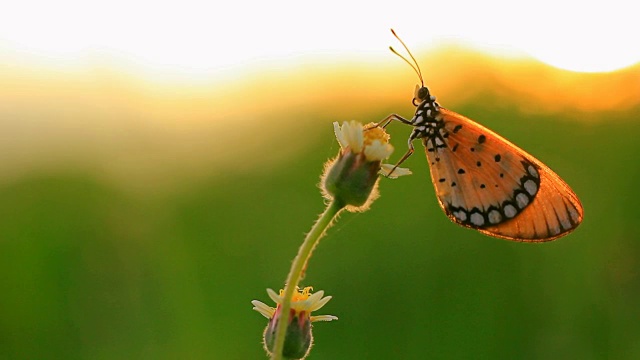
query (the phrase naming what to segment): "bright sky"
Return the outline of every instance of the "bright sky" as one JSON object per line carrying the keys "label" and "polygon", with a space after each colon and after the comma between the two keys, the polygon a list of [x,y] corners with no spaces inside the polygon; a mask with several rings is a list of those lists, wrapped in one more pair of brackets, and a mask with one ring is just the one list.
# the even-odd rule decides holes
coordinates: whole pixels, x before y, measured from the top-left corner
{"label": "bright sky", "polygon": [[388,30],[393,27],[415,52],[452,42],[503,54],[527,54],[556,67],[577,71],[610,71],[640,62],[640,46],[636,45],[640,27],[634,2],[613,0],[603,2],[548,0],[526,2],[486,0],[480,1],[386,1],[381,5],[330,0],[316,1],[203,1],[67,0],[45,1],[22,0],[5,2],[0,13],[0,60],[27,61],[49,66],[72,66],[93,61],[115,61],[149,72],[199,75],[220,74],[250,65],[273,61],[286,63],[304,58],[374,59],[389,55],[388,44],[400,48]]}

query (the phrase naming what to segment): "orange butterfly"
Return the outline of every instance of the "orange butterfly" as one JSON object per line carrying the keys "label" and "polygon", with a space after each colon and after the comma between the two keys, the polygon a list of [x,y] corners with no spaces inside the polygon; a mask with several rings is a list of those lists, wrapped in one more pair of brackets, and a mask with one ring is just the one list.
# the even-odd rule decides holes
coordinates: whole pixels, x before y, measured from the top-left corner
{"label": "orange butterfly", "polygon": [[460,225],[475,229],[487,235],[516,241],[533,242],[550,241],[570,233],[580,224],[583,218],[583,208],[578,198],[568,185],[546,165],[499,135],[470,119],[440,106],[424,84],[418,63],[402,40],[391,30],[407,51],[416,67],[390,47],[393,52],[409,64],[417,73],[422,83],[421,87],[416,86],[413,102],[417,107],[414,117],[410,120],[393,113],[379,123],[383,127],[396,120],[414,127],[408,141],[409,150],[400,160],[396,167],[409,157],[415,151],[411,142],[415,139],[422,139],[430,166],[432,179],[440,206],[451,220]]}

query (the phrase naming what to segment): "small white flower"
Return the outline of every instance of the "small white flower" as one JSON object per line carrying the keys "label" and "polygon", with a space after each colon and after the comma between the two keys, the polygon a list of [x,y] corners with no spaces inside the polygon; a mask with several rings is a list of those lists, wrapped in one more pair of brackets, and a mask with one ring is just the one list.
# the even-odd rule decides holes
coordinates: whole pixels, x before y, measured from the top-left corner
{"label": "small white flower", "polygon": [[[291,309],[295,311],[296,314],[301,313],[306,313],[310,318],[311,322],[318,321],[330,321],[339,319],[335,316],[329,315],[310,316],[310,313],[320,309],[333,297],[329,296],[324,297],[324,291],[319,291],[311,295],[312,287],[305,287],[304,289],[296,291],[294,294],[291,305]],[[254,305],[253,309],[259,312],[268,319],[272,319],[276,312],[276,308],[271,307],[262,302],[254,299],[251,303]],[[267,292],[270,298],[279,306],[283,300],[283,290],[280,290],[280,294],[277,294],[273,289],[267,289]]]}
{"label": "small white flower", "polygon": [[[371,162],[387,160],[394,150],[393,146],[389,142],[390,136],[380,127],[373,123],[368,124],[364,127],[361,123],[355,121],[343,122],[341,127],[337,121],[333,123],[335,135],[343,151],[349,149],[354,153],[364,153],[366,160]],[[394,179],[400,176],[412,174],[408,169],[396,168],[390,178]],[[382,164],[381,167],[391,170],[394,165],[386,164]],[[387,176],[388,172],[381,168],[380,174]]]}
{"label": "small white flower", "polygon": [[340,151],[337,157],[326,163],[321,185],[324,197],[331,201],[335,201],[343,207],[352,212],[367,210],[372,202],[378,197],[377,185],[380,174],[393,178],[412,173],[406,169],[397,169],[390,173],[382,162],[393,153],[393,147],[389,142],[390,137],[383,128],[373,123],[363,125],[354,121],[344,122],[341,127],[337,122],[333,123],[335,135],[341,147]]}

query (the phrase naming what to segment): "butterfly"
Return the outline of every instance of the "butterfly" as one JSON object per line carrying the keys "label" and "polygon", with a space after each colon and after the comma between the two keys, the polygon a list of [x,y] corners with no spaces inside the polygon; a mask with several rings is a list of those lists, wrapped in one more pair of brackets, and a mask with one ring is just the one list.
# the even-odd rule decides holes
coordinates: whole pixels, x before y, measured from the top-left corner
{"label": "butterfly", "polygon": [[412,126],[413,130],[408,139],[409,150],[397,163],[396,168],[414,152],[413,140],[422,139],[430,166],[431,177],[439,204],[449,218],[457,224],[477,230],[486,235],[515,241],[532,242],[541,242],[553,240],[568,234],[583,221],[583,208],[577,196],[567,184],[545,164],[496,133],[466,117],[440,106],[424,83],[419,65],[405,44],[392,29],[393,34],[408,52],[415,66],[391,47],[392,51],[410,65],[419,76],[421,86],[416,85],[413,102],[416,109],[413,118],[407,119],[393,113],[378,124],[384,127],[394,120]]}

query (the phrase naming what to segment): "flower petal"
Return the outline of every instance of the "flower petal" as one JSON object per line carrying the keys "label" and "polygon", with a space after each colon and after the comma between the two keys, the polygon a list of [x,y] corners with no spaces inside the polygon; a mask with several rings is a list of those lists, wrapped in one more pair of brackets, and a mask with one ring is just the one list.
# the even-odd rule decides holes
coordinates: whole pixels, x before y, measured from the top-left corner
{"label": "flower petal", "polygon": [[331,315],[320,315],[316,316],[310,316],[311,322],[322,321],[327,321],[338,320],[338,317]]}
{"label": "flower petal", "polygon": [[321,299],[312,305],[309,310],[312,312],[317,310],[321,308],[330,300],[331,300],[332,296],[328,296]]}
{"label": "flower petal", "polygon": [[267,292],[269,296],[275,303],[279,304],[282,302],[282,298],[273,290],[269,288],[268,287]]}
{"label": "flower petal", "polygon": [[333,122],[334,129],[334,133],[342,149],[345,149],[348,145],[345,138],[341,128],[338,122]]}
{"label": "flower petal", "polygon": [[351,149],[354,153],[361,153],[364,143],[364,139],[363,128],[362,124],[355,121],[351,121],[349,122],[344,122],[342,126],[342,132],[344,137],[347,144]]}
{"label": "flower petal", "polygon": [[384,144],[379,140],[375,139],[369,146],[365,147],[364,152],[366,158],[370,161],[380,161],[388,158],[393,152],[393,146],[388,143]]}
{"label": "flower petal", "polygon": [[254,305],[253,310],[257,311],[267,318],[270,319],[272,318],[275,312],[275,309],[257,300],[254,300],[250,302]]}
{"label": "flower petal", "polygon": [[325,291],[321,290],[317,292],[309,296],[309,297],[306,301],[312,304],[316,302],[322,298],[324,294],[324,292]]}
{"label": "flower petal", "polygon": [[[393,169],[395,166],[396,165],[388,164],[383,164],[381,165],[380,174],[381,174],[391,179],[395,179],[401,176],[404,176],[412,174],[411,170],[407,168],[396,167],[394,171]],[[393,170],[393,172],[390,176],[389,173]]]}

